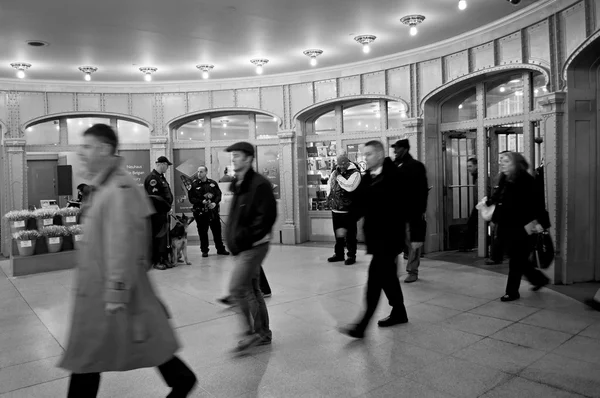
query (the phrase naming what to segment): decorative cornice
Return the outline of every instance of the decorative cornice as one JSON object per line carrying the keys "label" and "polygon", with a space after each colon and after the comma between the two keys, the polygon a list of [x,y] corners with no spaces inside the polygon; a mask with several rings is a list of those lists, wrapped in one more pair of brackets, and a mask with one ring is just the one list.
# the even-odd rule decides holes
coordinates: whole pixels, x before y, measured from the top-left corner
{"label": "decorative cornice", "polygon": [[23,138],[13,139],[15,138],[8,138],[3,141],[3,145],[7,147],[24,147],[26,144],[26,140]]}
{"label": "decorative cornice", "polygon": [[169,138],[166,136],[154,136],[150,138],[150,143],[154,145],[155,144],[166,144],[169,142]]}
{"label": "decorative cornice", "polygon": [[600,28],[590,36],[570,54],[563,66],[561,75],[564,81],[567,81],[567,75],[568,69],[573,61],[575,60],[578,55],[597,39],[600,37]]}
{"label": "decorative cornice", "polygon": [[293,130],[282,130],[277,133],[279,140],[285,142],[292,142],[295,135],[295,131]]}

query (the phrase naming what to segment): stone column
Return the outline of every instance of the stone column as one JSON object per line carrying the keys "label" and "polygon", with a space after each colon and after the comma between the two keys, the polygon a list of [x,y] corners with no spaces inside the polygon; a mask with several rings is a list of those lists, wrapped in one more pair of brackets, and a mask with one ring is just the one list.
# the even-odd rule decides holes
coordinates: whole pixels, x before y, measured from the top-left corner
{"label": "stone column", "polygon": [[568,175],[567,171],[568,157],[568,137],[566,133],[566,117],[565,112],[566,92],[554,92],[541,97],[541,104],[543,108],[543,120],[540,127],[543,140],[543,150],[542,150],[545,175],[545,186],[547,194],[547,207],[552,225],[551,232],[555,242],[556,257],[554,265],[550,268],[548,273],[555,283],[568,283],[566,270],[567,232],[567,201]]}
{"label": "stone column", "polygon": [[[27,171],[26,164],[25,139],[5,138],[4,142],[5,154],[4,170],[6,186],[1,190],[4,195],[2,214],[2,231],[11,231],[8,224],[3,216],[6,212],[13,210],[21,210],[26,208]],[[11,249],[11,238],[10,233],[2,233],[2,250],[3,254],[8,255]]]}
{"label": "stone column", "polygon": [[281,197],[280,204],[283,208],[282,214],[284,218],[282,226],[282,244],[294,245],[296,242],[296,232],[294,216],[295,212],[295,207],[297,203],[294,199],[294,145],[295,130],[284,130],[278,132],[280,156],[279,161],[281,187],[280,188]]}

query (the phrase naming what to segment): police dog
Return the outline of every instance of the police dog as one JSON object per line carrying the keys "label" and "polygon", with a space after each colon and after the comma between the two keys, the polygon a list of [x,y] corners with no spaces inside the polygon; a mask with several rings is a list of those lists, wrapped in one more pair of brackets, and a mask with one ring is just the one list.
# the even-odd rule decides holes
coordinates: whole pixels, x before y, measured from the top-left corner
{"label": "police dog", "polygon": [[170,263],[177,264],[183,254],[183,259],[187,265],[191,265],[191,263],[188,259],[187,252],[187,227],[194,221],[194,217],[187,217],[183,212],[182,215],[173,217],[177,222],[175,226],[170,231],[171,253]]}

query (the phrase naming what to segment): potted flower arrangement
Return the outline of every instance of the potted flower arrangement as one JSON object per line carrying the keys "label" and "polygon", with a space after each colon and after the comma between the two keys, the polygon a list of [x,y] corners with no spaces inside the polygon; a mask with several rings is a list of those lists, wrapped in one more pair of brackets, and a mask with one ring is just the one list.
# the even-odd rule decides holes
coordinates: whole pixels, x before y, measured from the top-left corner
{"label": "potted flower arrangement", "polygon": [[12,237],[16,240],[18,252],[20,256],[30,256],[34,254],[36,245],[36,241],[40,236],[39,232],[35,230],[21,230],[14,233]]}
{"label": "potted flower arrangement", "polygon": [[70,234],[73,238],[73,243],[74,247],[76,250],[78,249],[83,236],[82,226],[78,225],[68,226],[68,230]]}
{"label": "potted flower arrangement", "polygon": [[63,208],[58,210],[56,213],[62,217],[62,224],[65,226],[69,226],[74,225],[78,223],[78,216],[80,213],[80,209],[75,207],[66,207],[68,208]]}
{"label": "potted flower arrangement", "polygon": [[9,222],[11,230],[11,234],[21,231],[26,229],[27,221],[35,217],[32,212],[27,210],[15,210],[7,213],[4,216]]}
{"label": "potted flower arrangement", "polygon": [[33,214],[37,221],[37,227],[39,231],[44,227],[54,225],[54,217],[58,211],[54,209],[42,208],[34,210]]}
{"label": "potted flower arrangement", "polygon": [[40,230],[40,234],[46,238],[48,250],[49,253],[55,253],[60,251],[62,247],[64,237],[69,235],[68,227],[63,226],[52,225],[44,227]]}

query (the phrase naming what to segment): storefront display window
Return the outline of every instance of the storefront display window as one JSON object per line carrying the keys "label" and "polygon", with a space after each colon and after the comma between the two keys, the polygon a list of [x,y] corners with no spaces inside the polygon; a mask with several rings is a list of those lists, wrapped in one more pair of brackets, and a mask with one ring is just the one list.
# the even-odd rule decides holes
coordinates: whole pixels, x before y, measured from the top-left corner
{"label": "storefront display window", "polygon": [[533,102],[533,106],[534,110],[539,111],[543,109],[541,104],[540,97],[547,94],[548,92],[546,85],[546,80],[543,74],[538,74],[533,77],[533,96],[532,94]]}
{"label": "storefront display window", "polygon": [[205,124],[204,126],[205,121],[202,117],[201,119],[194,120],[182,125],[176,129],[174,138],[179,141],[206,141]]}
{"label": "storefront display window", "polygon": [[391,101],[387,103],[388,113],[388,129],[399,129],[402,127],[402,123],[407,117],[407,110],[405,104],[401,102],[397,101]]}
{"label": "storefront display window", "polygon": [[314,128],[315,134],[322,134],[335,133],[336,129],[335,116],[335,112],[333,109],[332,111],[325,113],[315,120],[314,124]]}
{"label": "storefront display window", "polygon": [[473,87],[457,94],[446,101],[441,107],[442,119],[442,123],[466,121],[476,119],[477,117],[476,88]]}
{"label": "storefront display window", "polygon": [[335,141],[322,141],[320,142],[311,142],[307,143],[307,166],[308,168],[307,183],[309,195],[309,210],[320,211],[325,210],[329,210],[329,206],[327,202],[327,198],[329,186],[329,178],[336,162],[337,150]]}
{"label": "storefront display window", "polygon": [[381,116],[379,104],[379,101],[375,101],[364,104],[349,107],[345,106],[343,108],[343,130],[345,133],[352,132],[375,131],[381,130]]}
{"label": "storefront display window", "polygon": [[95,124],[103,124],[110,125],[110,118],[101,118],[87,117],[85,118],[67,118],[67,139],[69,145],[78,145],[82,144],[83,136],[83,132],[87,129]]}
{"label": "storefront display window", "polygon": [[188,189],[192,180],[195,176],[199,166],[205,166],[205,151],[197,149],[175,149],[173,152],[173,159],[174,179],[171,185],[171,188],[174,194],[174,211],[179,214],[183,212],[191,213],[192,206],[188,199]]}
{"label": "storefront display window", "polygon": [[493,81],[486,83],[486,117],[490,118],[507,116],[524,113],[524,104],[523,97],[524,91],[523,75],[519,74],[517,75],[512,75]]}
{"label": "storefront display window", "polygon": [[49,145],[58,144],[60,141],[60,125],[59,120],[50,121],[30,126],[25,129],[25,137],[27,145]]}
{"label": "storefront display window", "polygon": [[234,115],[212,116],[211,119],[211,141],[230,140],[247,140],[249,137],[250,115]]}
{"label": "storefront display window", "polygon": [[257,171],[269,180],[272,185],[274,194],[276,199],[280,199],[280,181],[279,158],[280,155],[278,146],[262,146],[258,145],[256,151]]}
{"label": "storefront display window", "polygon": [[358,165],[360,171],[364,173],[366,170],[366,161],[364,155],[363,156],[364,143],[350,143],[346,145],[346,152],[350,161]]}
{"label": "storefront display window", "polygon": [[148,127],[139,123],[137,123],[125,120],[117,120],[117,131],[120,143],[128,143],[133,144],[148,143],[150,139],[150,131]]}
{"label": "storefront display window", "polygon": [[268,116],[266,115],[256,114],[256,135],[257,139],[268,139],[277,138],[279,119],[276,117]]}

